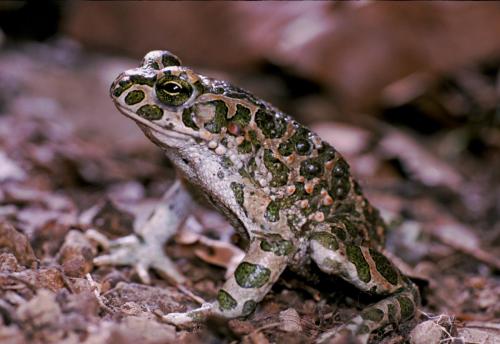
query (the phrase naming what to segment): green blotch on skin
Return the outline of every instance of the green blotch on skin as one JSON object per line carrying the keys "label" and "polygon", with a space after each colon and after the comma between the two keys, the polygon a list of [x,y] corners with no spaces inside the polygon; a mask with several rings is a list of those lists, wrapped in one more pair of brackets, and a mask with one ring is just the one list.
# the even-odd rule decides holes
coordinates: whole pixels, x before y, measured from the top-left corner
{"label": "green blotch on skin", "polygon": [[230,98],[242,99],[246,99],[247,97],[243,92],[242,94],[241,90],[229,90],[229,91],[225,93],[225,97],[226,96]]}
{"label": "green blotch on skin", "polygon": [[228,108],[224,101],[220,100],[216,100],[207,103],[212,104],[215,108],[215,114],[213,119],[204,125],[205,129],[213,133],[220,133],[222,127],[227,126],[227,120],[226,115],[227,117]]}
{"label": "green blotch on skin", "polygon": [[125,79],[118,82],[118,86],[114,89],[113,94],[115,97],[119,97],[124,91],[130,88],[133,84],[133,82],[129,79]]}
{"label": "green blotch on skin", "polygon": [[408,297],[402,296],[398,296],[397,299],[400,306],[401,314],[401,320],[405,320],[411,318],[414,314],[415,311],[413,303]]}
{"label": "green blotch on skin", "polygon": [[282,207],[287,209],[291,207],[296,201],[304,199],[307,199],[304,184],[302,183],[295,183],[294,186],[295,186],[295,190],[293,194],[285,198],[281,199],[280,203],[282,204]]}
{"label": "green blotch on skin", "polygon": [[345,218],[344,223],[345,227],[347,231],[351,237],[352,238],[354,238],[358,236],[358,230],[356,226],[350,221],[346,219]]}
{"label": "green blotch on skin", "polygon": [[322,162],[318,159],[317,158],[314,158],[303,161],[300,166],[300,174],[309,180],[322,175],[324,170],[324,166]]}
{"label": "green blotch on skin", "polygon": [[265,285],[269,280],[271,273],[270,269],[258,264],[254,264],[247,262],[243,262],[239,264],[234,273],[235,275],[235,279],[238,285],[243,288],[259,288]]}
{"label": "green blotch on skin", "polygon": [[361,335],[365,334],[370,333],[370,328],[366,325],[362,324],[356,332],[356,335]]}
{"label": "green blotch on skin", "polygon": [[376,222],[378,215],[379,217],[377,210],[369,205],[368,201],[364,200],[365,204],[365,205],[363,208],[363,214],[366,220],[366,221],[371,222],[371,223]]}
{"label": "green blotch on skin", "polygon": [[223,310],[230,310],[236,307],[237,305],[237,301],[228,293],[225,290],[221,289],[218,294],[217,296],[217,300],[222,311]]}
{"label": "green blotch on skin", "polygon": [[336,150],[332,147],[329,145],[325,143],[323,143],[321,148],[319,149],[318,150],[318,156],[321,161],[323,161],[323,163],[334,159],[336,155]]}
{"label": "green blotch on skin", "polygon": [[308,155],[311,151],[313,146],[311,142],[309,140],[305,139],[299,139],[295,144],[295,149],[298,154],[304,156]]}
{"label": "green blotch on skin", "polygon": [[136,84],[147,85],[153,87],[156,81],[156,75],[155,75],[151,77],[145,77],[144,75],[140,75],[139,74],[135,75],[130,75],[130,79],[132,83]]}
{"label": "green blotch on skin", "polygon": [[397,310],[395,305],[393,304],[388,304],[388,314],[389,322],[392,323],[397,323]]}
{"label": "green blotch on skin", "polygon": [[321,231],[320,232],[316,232],[311,235],[311,240],[314,240],[321,244],[324,247],[330,250],[337,250],[339,247],[338,243],[335,237],[331,234],[327,232]]}
{"label": "green blotch on skin", "polygon": [[335,164],[332,171],[332,175],[330,184],[331,186],[329,192],[331,196],[335,199],[344,199],[348,194],[351,188],[351,183],[349,171],[349,166],[344,159],[340,158]]}
{"label": "green blotch on skin", "polygon": [[295,214],[289,214],[287,217],[287,225],[296,236],[299,235],[303,235],[302,228],[303,227],[299,227],[298,223],[300,222],[299,217]]}
{"label": "green blotch on skin", "polygon": [[204,319],[205,321],[205,315],[203,312],[199,311],[191,311],[187,313],[187,316],[191,318],[194,322],[202,322]]}
{"label": "green blotch on skin", "polygon": [[238,172],[242,177],[247,178],[252,181],[253,181],[253,179],[249,172],[243,167],[239,169]]}
{"label": "green blotch on skin", "polygon": [[224,87],[213,87],[209,92],[209,93],[220,94],[224,94],[225,90]]}
{"label": "green blotch on skin", "polygon": [[288,156],[292,154],[293,152],[293,144],[288,141],[280,144],[278,148],[279,153],[283,156]]}
{"label": "green blotch on skin", "polygon": [[182,116],[182,120],[184,125],[195,130],[199,130],[199,129],[194,120],[193,115],[194,117],[193,108],[191,107],[183,110]]}
{"label": "green blotch on skin", "polygon": [[383,241],[383,237],[385,237],[385,235],[380,236],[380,232],[386,233],[387,229],[384,222],[380,216],[379,211],[371,206],[365,198],[365,205],[363,209],[363,214],[365,217],[366,223],[368,227],[370,237],[375,241]]}
{"label": "green blotch on skin", "polygon": [[270,113],[263,109],[259,109],[255,115],[255,122],[262,132],[266,138],[279,138],[283,136],[286,130],[287,124],[286,119],[282,118],[277,114]]}
{"label": "green blotch on skin", "polygon": [[157,106],[155,105],[145,105],[141,107],[137,110],[137,114],[142,117],[148,120],[158,120],[162,118],[163,114],[163,110]]}
{"label": "green blotch on skin", "polygon": [[375,322],[380,322],[384,317],[384,313],[382,310],[373,307],[363,311],[361,315],[363,319],[368,320]]}
{"label": "green blotch on skin", "polygon": [[132,90],[134,91],[130,91],[125,98],[125,103],[128,105],[133,105],[138,103],[142,101],[145,97],[145,95],[143,91],[139,90]]}
{"label": "green blotch on skin", "polygon": [[255,174],[256,169],[257,171],[257,162],[256,162],[254,157],[251,157],[250,160],[248,160],[246,167],[247,168],[246,173],[250,176],[250,180],[254,180]]}
{"label": "green blotch on skin", "polygon": [[175,66],[180,66],[181,64],[180,60],[175,57],[175,56],[165,53],[162,57],[162,63],[164,67]]}
{"label": "green blotch on skin", "polygon": [[159,64],[158,63],[153,61],[154,62],[149,62],[147,65],[152,68],[156,70],[159,70],[160,68]]}
{"label": "green blotch on skin", "polygon": [[260,148],[260,142],[258,141],[257,134],[254,130],[250,130],[249,132],[248,130],[248,134],[250,141],[255,148],[255,151],[258,151]]}
{"label": "green blotch on skin", "polygon": [[393,285],[397,285],[398,281],[398,273],[389,260],[383,255],[376,250],[370,249],[369,252],[375,264],[377,270],[387,281]]}
{"label": "green blotch on skin", "polygon": [[349,166],[344,159],[339,159],[333,168],[332,173],[336,178],[347,176],[349,175]]}
{"label": "green blotch on skin", "polygon": [[312,151],[313,145],[309,138],[310,136],[310,132],[307,128],[300,126],[290,138],[288,142],[298,154],[303,156],[308,155]]}
{"label": "green blotch on skin", "polygon": [[350,245],[346,245],[346,254],[349,261],[355,265],[359,279],[367,284],[371,279],[370,268],[363,255],[361,250],[358,246]]}
{"label": "green blotch on skin", "polygon": [[275,222],[279,221],[280,215],[279,217],[280,206],[279,202],[271,201],[266,208],[266,211],[264,215],[266,219],[270,222]]}
{"label": "green blotch on skin", "polygon": [[193,84],[193,85],[196,90],[198,95],[205,93],[205,87],[202,83],[201,81],[198,81]]}
{"label": "green blotch on skin", "polygon": [[411,287],[411,291],[413,299],[413,300],[416,304],[420,304],[421,302],[420,298],[420,294],[418,289],[408,278],[407,285],[408,283]]}
{"label": "green blotch on skin", "polygon": [[268,171],[272,174],[273,178],[270,182],[270,186],[275,187],[286,185],[288,179],[288,175],[289,171],[288,167],[273,155],[272,151],[267,149],[264,153],[264,164]]}
{"label": "green blotch on skin", "polygon": [[335,177],[332,173],[331,185],[330,192],[329,192],[333,199],[343,199],[347,196],[349,191],[351,187],[350,180],[348,175],[343,177]]}
{"label": "green blotch on skin", "polygon": [[358,195],[362,195],[362,189],[358,182],[354,181],[353,184],[353,188],[354,192]]}
{"label": "green blotch on skin", "polygon": [[250,159],[247,164],[247,168],[249,173],[252,177],[252,179],[255,175],[255,171],[257,170],[257,166],[256,161],[254,157],[250,158]]}
{"label": "green blotch on skin", "polygon": [[[356,207],[353,201],[348,201],[350,202],[342,202],[336,205],[335,212],[335,213],[339,214],[352,215],[355,211],[356,213]],[[360,215],[355,215],[358,216]]]}
{"label": "green blotch on skin", "polygon": [[237,202],[240,206],[243,206],[244,202],[244,186],[245,185],[234,182],[233,181],[230,185],[230,187],[233,192],[235,198]]}
{"label": "green blotch on skin", "polygon": [[261,242],[260,247],[263,251],[271,252],[278,256],[286,256],[293,252],[294,248],[293,244],[290,241],[283,239],[280,235],[276,234],[275,235],[271,235]]}
{"label": "green blotch on skin", "polygon": [[249,300],[245,302],[242,309],[242,316],[247,316],[251,314],[255,309],[257,305],[257,303],[256,302],[252,300]]}
{"label": "green blotch on skin", "polygon": [[321,180],[315,185],[313,190],[312,195],[319,195],[322,189],[326,189],[328,187],[328,183],[324,180]]}
{"label": "green blotch on skin", "polygon": [[225,156],[224,155],[221,159],[222,163],[222,165],[224,168],[228,168],[234,166],[234,164],[229,157]]}
{"label": "green blotch on skin", "polygon": [[332,229],[332,233],[336,235],[339,240],[344,241],[346,240],[347,236],[345,231],[341,228],[337,226],[334,226]]}
{"label": "green blotch on skin", "polygon": [[233,122],[237,124],[242,128],[246,127],[250,121],[251,117],[249,109],[239,104],[237,104],[236,108],[236,112],[234,116],[231,118],[231,122]]}
{"label": "green blotch on skin", "polygon": [[247,154],[251,152],[252,152],[252,144],[248,141],[246,140],[241,143],[241,144],[237,146],[238,152],[242,154]]}
{"label": "green blotch on skin", "polygon": [[253,144],[258,144],[257,134],[256,131],[252,130],[251,130],[247,133],[249,134],[250,140],[252,143]]}

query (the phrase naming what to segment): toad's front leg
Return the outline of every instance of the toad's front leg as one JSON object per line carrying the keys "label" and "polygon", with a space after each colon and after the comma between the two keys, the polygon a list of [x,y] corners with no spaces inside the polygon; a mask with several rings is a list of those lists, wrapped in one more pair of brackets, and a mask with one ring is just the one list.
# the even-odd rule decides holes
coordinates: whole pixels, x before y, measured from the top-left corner
{"label": "toad's front leg", "polygon": [[268,292],[279,277],[287,265],[292,250],[283,249],[283,242],[289,242],[285,240],[273,242],[267,241],[263,239],[254,238],[250,244],[247,253],[234,272],[219,291],[215,302],[206,304],[199,308],[185,313],[171,313],[164,316],[165,320],[176,325],[182,325],[190,323],[194,321],[202,321],[211,315],[216,315],[228,318],[232,318],[249,315]]}
{"label": "toad's front leg", "polygon": [[162,276],[176,283],[184,283],[185,277],[177,271],[174,264],[165,254],[163,247],[166,241],[176,233],[178,229],[189,215],[194,207],[194,202],[190,193],[184,184],[181,180],[177,180],[169,189],[165,194],[162,201],[155,209],[145,224],[137,230],[135,234],[112,241],[109,245],[111,249],[110,254],[101,256],[94,259],[95,265],[132,265],[144,283],[149,283],[149,279],[148,269],[153,268]]}

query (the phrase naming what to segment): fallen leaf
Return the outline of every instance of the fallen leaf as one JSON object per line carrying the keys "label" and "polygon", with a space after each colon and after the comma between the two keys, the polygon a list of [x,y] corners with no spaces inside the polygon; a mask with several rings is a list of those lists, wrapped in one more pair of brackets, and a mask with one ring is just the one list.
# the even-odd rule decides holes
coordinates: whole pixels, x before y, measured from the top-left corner
{"label": "fallen leaf", "polygon": [[299,315],[295,309],[293,308],[288,308],[288,309],[281,312],[280,311],[279,318],[281,323],[280,324],[279,328],[284,331],[287,332],[298,332],[302,331],[301,320]]}
{"label": "fallen leaf", "polygon": [[67,276],[74,277],[83,277],[93,269],[93,259],[97,252],[95,247],[91,244],[85,235],[79,231],[75,230],[70,230],[67,235],[64,242],[57,256],[57,260],[62,266],[64,272]]}
{"label": "fallen leaf", "polygon": [[17,315],[20,320],[31,323],[37,327],[48,326],[52,325],[53,326],[58,324],[62,315],[61,309],[56,301],[55,294],[47,289],[40,289],[32,299],[26,303],[20,306],[17,310]]}
{"label": "fallen leaf", "polygon": [[463,181],[462,177],[457,173],[455,169],[436,157],[413,138],[399,131],[393,130],[389,130],[383,137],[379,143],[380,151],[386,158],[396,158],[400,160],[410,176],[428,186],[437,186],[442,185],[458,192]]}
{"label": "fallen leaf", "polygon": [[462,338],[465,343],[497,344],[500,343],[500,323],[483,322],[471,322],[463,324],[465,326],[457,328],[458,336]]}
{"label": "fallen leaf", "polygon": [[22,180],[26,178],[26,174],[22,168],[17,165],[17,163],[7,157],[7,156],[4,152],[0,150],[0,182],[8,180]]}
{"label": "fallen leaf", "polygon": [[245,252],[236,246],[230,243],[218,240],[211,239],[199,234],[186,231],[182,231],[176,235],[176,242],[183,244],[195,245],[194,250],[195,255],[207,263],[222,267],[227,268],[226,276],[230,275],[234,271],[245,255]]}
{"label": "fallen leaf", "polygon": [[0,222],[0,249],[12,253],[21,264],[27,267],[31,267],[36,263],[37,259],[34,254],[33,250],[27,238],[24,234],[17,231],[13,226],[6,222]]}

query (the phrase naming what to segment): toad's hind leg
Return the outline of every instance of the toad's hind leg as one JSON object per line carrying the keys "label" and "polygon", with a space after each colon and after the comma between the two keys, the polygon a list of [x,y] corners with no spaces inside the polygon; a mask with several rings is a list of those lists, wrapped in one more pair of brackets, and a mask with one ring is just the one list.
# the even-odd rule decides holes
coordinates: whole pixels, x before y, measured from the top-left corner
{"label": "toad's hind leg", "polygon": [[406,277],[382,254],[376,250],[368,247],[352,245],[343,242],[330,232],[314,232],[311,237],[310,245],[312,258],[323,272],[337,275],[366,292],[387,297],[363,310],[361,314],[353,318],[339,329],[328,331],[319,337],[318,342],[334,343],[346,336],[353,336],[362,343],[367,343],[371,333],[390,324],[397,324],[409,320],[415,315],[419,300],[419,292],[415,285]]}
{"label": "toad's hind leg", "polygon": [[287,265],[290,256],[293,252],[293,247],[290,242],[282,239],[273,241],[258,238],[254,238],[250,244],[247,253],[230,278],[228,278],[218,293],[216,301],[185,313],[171,313],[164,316],[165,320],[176,325],[182,325],[191,323],[195,321],[202,321],[212,314],[226,318],[232,318],[249,315],[269,291]]}

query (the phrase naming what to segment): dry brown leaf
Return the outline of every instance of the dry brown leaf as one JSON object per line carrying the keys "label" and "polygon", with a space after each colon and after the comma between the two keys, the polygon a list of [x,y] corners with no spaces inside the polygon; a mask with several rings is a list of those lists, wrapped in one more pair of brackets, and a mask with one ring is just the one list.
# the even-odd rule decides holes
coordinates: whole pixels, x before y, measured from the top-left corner
{"label": "dry brown leaf", "polygon": [[410,344],[439,344],[443,334],[441,325],[432,320],[428,320],[423,322],[419,324],[411,331],[410,336]]}
{"label": "dry brown leaf", "polygon": [[462,327],[458,328],[458,337],[463,339],[465,343],[495,344],[500,344],[500,323],[476,322],[469,322]]}
{"label": "dry brown leaf", "polygon": [[36,326],[39,327],[58,324],[62,315],[61,309],[56,301],[56,297],[54,293],[45,289],[40,289],[32,299],[26,303],[20,306],[17,310],[17,315],[20,320],[31,323]]}
{"label": "dry brown leaf", "polygon": [[129,316],[124,318],[121,324],[122,331],[131,335],[139,337],[141,341],[157,343],[166,343],[175,341],[176,337],[176,331],[174,326],[157,322],[157,321],[143,317],[133,316]]}
{"label": "dry brown leaf", "polygon": [[93,263],[92,261],[97,252],[95,247],[91,244],[86,236],[79,231],[71,230],[66,236],[65,240],[57,256],[57,260],[62,266],[64,273],[68,276],[82,278],[93,269]]}
{"label": "dry brown leaf", "polygon": [[480,246],[480,241],[475,232],[460,223],[450,220],[450,221],[432,226],[433,228],[422,227],[430,234],[444,243],[468,255],[493,267],[498,270],[500,270],[500,258],[484,250]]}
{"label": "dry brown leaf", "polygon": [[257,332],[253,332],[243,338],[242,343],[245,344],[269,344],[269,342],[265,335],[261,332],[259,331],[255,331]]}
{"label": "dry brown leaf", "polygon": [[26,174],[22,168],[18,166],[18,164],[7,156],[4,152],[0,150],[0,182],[8,180],[22,180],[26,178]]}
{"label": "dry brown leaf", "polygon": [[242,250],[228,242],[221,241],[208,238],[202,235],[186,231],[182,231],[176,235],[176,242],[183,244],[196,245],[194,248],[194,252],[196,256],[208,263],[218,266],[223,267],[227,269],[226,275],[231,274],[237,266],[237,265],[243,258],[245,254]]}
{"label": "dry brown leaf", "polygon": [[27,267],[31,267],[36,263],[37,259],[34,254],[33,250],[27,238],[24,234],[17,231],[13,226],[6,222],[0,222],[0,250],[6,250],[14,255],[19,262]]}
{"label": "dry brown leaf", "polygon": [[298,332],[302,331],[301,320],[299,315],[297,311],[293,308],[289,308],[279,313],[279,318],[281,322],[280,325],[280,329],[286,332]]}
{"label": "dry brown leaf", "polygon": [[400,160],[410,176],[428,186],[446,186],[453,190],[458,191],[464,180],[455,169],[436,157],[421,144],[410,136],[400,131],[392,130],[388,130],[384,135],[379,144],[381,154],[389,158],[396,158]]}

